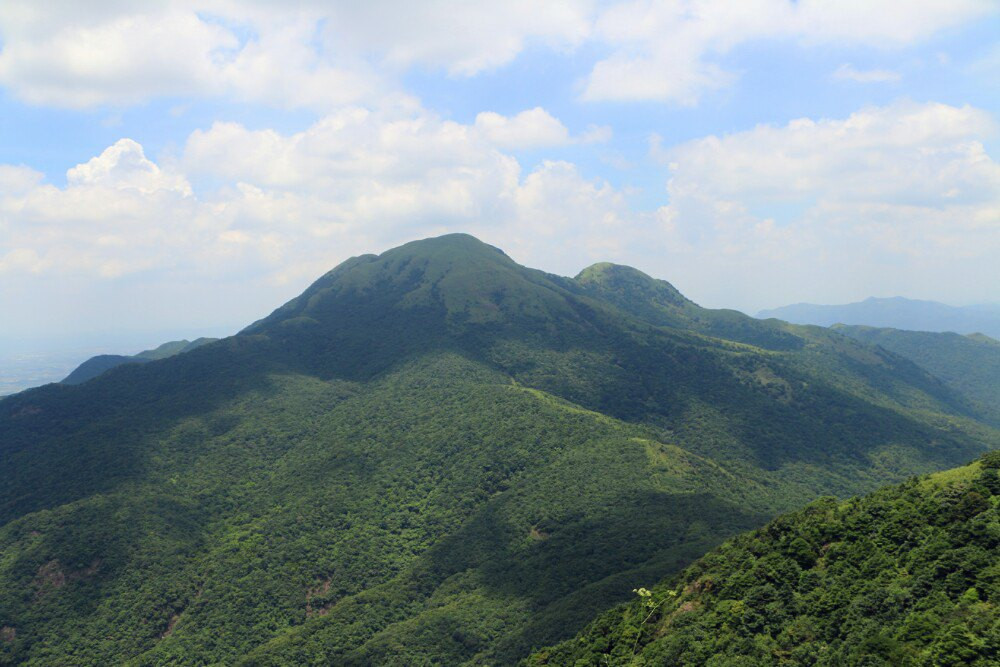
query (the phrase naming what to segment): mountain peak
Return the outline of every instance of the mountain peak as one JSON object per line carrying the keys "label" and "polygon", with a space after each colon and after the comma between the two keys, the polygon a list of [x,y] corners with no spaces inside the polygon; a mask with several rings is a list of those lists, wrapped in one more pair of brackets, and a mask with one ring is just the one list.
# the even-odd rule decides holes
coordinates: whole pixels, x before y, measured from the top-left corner
{"label": "mountain peak", "polygon": [[575,280],[582,283],[591,282],[603,282],[612,279],[617,276],[629,276],[637,279],[654,280],[653,278],[635,268],[625,265],[621,265],[609,262],[598,262],[585,268],[576,276]]}
{"label": "mountain peak", "polygon": [[451,260],[481,258],[490,259],[503,258],[511,262],[510,258],[500,249],[494,246],[490,245],[467,233],[451,233],[443,235],[412,241],[384,252],[379,257],[389,257],[399,255],[441,259],[446,258]]}
{"label": "mountain peak", "polygon": [[636,304],[653,305],[659,308],[682,308],[693,304],[668,282],[654,278],[633,267],[606,262],[600,262],[587,267],[576,276],[575,281],[588,291],[602,293],[606,298],[611,297],[619,306],[631,311]]}
{"label": "mountain peak", "polygon": [[[572,281],[519,265],[500,250],[467,234],[452,234],[414,241],[379,254],[350,258],[315,282],[305,292],[244,331],[248,334],[264,334],[285,350],[293,352],[311,364],[329,358],[333,368],[348,375],[362,368],[372,372],[408,355],[432,349],[479,349],[482,345],[478,337],[497,335],[497,331],[557,331],[585,326],[571,294],[580,290]],[[357,351],[345,357],[345,349]]]}
{"label": "mountain peak", "polygon": [[596,322],[614,320],[619,327],[625,314],[634,322],[691,331],[774,349],[791,349],[802,345],[796,337],[732,311],[707,311],[686,298],[672,284],[652,277],[632,267],[603,262],[584,269],[574,280],[521,266],[498,249],[467,234],[452,234],[414,241],[379,254],[351,258],[323,276],[302,294],[244,332],[267,335],[286,350],[296,350],[314,360],[330,355],[342,373],[349,373],[336,349],[357,349],[350,366],[372,370],[417,351],[458,347],[478,353],[487,339],[514,334],[540,336],[559,346],[571,336],[592,336]]}

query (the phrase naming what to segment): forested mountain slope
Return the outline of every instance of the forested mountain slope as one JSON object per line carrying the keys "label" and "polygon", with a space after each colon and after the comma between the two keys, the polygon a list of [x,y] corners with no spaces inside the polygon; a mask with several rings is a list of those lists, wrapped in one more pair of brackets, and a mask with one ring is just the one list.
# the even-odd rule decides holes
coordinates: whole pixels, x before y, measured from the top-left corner
{"label": "forested mountain slope", "polygon": [[1000,566],[996,558],[1000,543],[1000,455],[992,453],[972,465],[921,478],[840,503],[831,498],[818,500],[802,510],[779,518],[759,530],[737,537],[706,555],[678,575],[649,590],[638,588],[635,601],[603,614],[578,637],[531,656],[525,666],[555,665],[661,665],[692,666],[755,665],[985,666],[996,664],[1000,650]]}
{"label": "forested mountain slope", "polygon": [[953,333],[938,333],[858,326],[837,325],[833,327],[837,332],[869,344],[874,344],[913,361],[944,381],[949,387],[965,395],[978,405],[981,412],[994,424],[1000,424],[1000,342],[982,334],[961,335]]}
{"label": "forested mountain slope", "polygon": [[912,474],[949,468],[999,444],[997,432],[979,421],[976,406],[906,359],[824,329],[754,321],[735,312],[702,310],[667,285],[626,267],[597,265],[572,280],[521,267],[497,249],[464,235],[451,235],[349,260],[243,333],[164,360],[122,365],[80,386],[49,385],[0,402],[0,662],[41,665],[163,664],[508,664],[580,630],[595,614],[628,597],[635,583],[669,576],[720,541],[825,494],[851,495]]}
{"label": "forested mountain slope", "polygon": [[107,354],[94,356],[82,363],[63,380],[62,384],[80,384],[100,375],[114,367],[129,363],[142,363],[165,358],[189,351],[208,343],[213,342],[217,339],[204,337],[190,341],[186,340],[172,341],[163,344],[153,349],[143,351],[134,355],[123,355]]}

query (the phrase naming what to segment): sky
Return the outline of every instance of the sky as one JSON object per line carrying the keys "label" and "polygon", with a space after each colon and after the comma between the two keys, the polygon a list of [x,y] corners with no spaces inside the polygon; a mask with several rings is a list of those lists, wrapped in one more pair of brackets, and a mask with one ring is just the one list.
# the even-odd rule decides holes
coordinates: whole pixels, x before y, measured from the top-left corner
{"label": "sky", "polygon": [[750,312],[795,302],[841,303],[894,294],[961,305],[1000,300],[1000,0],[724,0],[447,2],[206,0],[2,0],[0,7],[0,348],[150,346],[165,337],[232,333],[293,297],[320,275],[350,256],[387,249],[410,240],[463,230],[499,247],[523,264],[568,276],[599,260],[627,264],[670,282],[699,304]]}

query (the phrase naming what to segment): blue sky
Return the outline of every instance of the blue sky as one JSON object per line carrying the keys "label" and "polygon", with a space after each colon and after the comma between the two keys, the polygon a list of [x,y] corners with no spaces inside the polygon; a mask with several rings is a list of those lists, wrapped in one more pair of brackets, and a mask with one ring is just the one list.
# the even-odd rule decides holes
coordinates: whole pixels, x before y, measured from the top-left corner
{"label": "blue sky", "polygon": [[208,0],[73,3],[14,0],[0,4],[0,305],[8,318],[0,342],[108,340],[119,346],[188,329],[194,335],[235,331],[301,291],[314,278],[347,257],[450,231],[469,231],[532,266],[567,275],[602,259],[630,264],[673,283],[700,304],[751,311],[797,301],[842,302],[897,294],[958,304],[1000,301],[1000,165],[997,160],[1000,75],[1000,4],[990,0],[831,2],[804,0],[504,3],[287,2]]}

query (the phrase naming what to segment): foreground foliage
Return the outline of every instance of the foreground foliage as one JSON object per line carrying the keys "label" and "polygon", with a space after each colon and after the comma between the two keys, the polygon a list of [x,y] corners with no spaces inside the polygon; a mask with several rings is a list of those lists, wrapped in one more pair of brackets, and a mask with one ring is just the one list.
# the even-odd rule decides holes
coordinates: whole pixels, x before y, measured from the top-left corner
{"label": "foreground foliage", "polygon": [[829,498],[816,501],[803,510],[776,519],[762,529],[732,540],[700,559],[680,575],[649,591],[641,588],[639,600],[603,615],[577,638],[533,655],[524,665],[670,665],[685,666],[762,665],[978,666],[995,665],[1000,654],[1000,566],[996,558],[1000,544],[1000,454],[991,454],[973,465],[922,478],[841,503]]}

